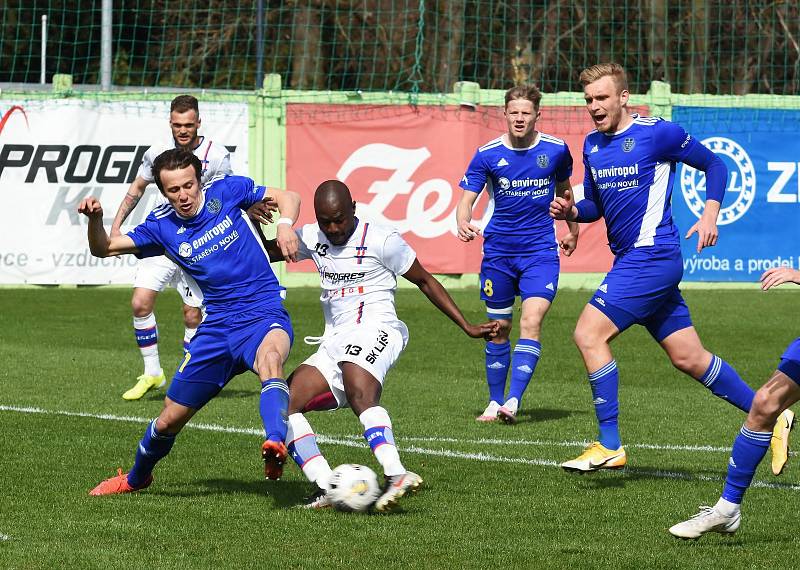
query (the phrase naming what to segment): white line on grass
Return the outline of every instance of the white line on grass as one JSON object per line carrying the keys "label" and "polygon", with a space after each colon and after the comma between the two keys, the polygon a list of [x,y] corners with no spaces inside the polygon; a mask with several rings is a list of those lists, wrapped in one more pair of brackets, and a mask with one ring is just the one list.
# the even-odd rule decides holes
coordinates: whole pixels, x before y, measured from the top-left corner
{"label": "white line on grass", "polygon": [[[549,467],[559,467],[559,462],[545,459],[508,457],[481,452],[474,453],[440,449],[429,449],[412,445],[402,447],[402,452],[458,459],[466,459],[484,462],[497,462]],[[151,422],[149,418],[80,412],[46,410],[38,407],[23,407],[0,405],[0,411],[75,417],[144,424]],[[402,441],[424,441],[433,442],[536,445],[581,446],[586,442],[541,442],[537,441],[480,439],[476,440],[461,440],[454,438],[424,438],[406,437]],[[725,479],[720,476],[698,475],[689,473],[657,470],[643,470],[635,468],[625,468],[628,472],[657,478],[719,482]],[[189,423],[185,428],[222,433],[263,436],[263,429],[241,428],[202,423]],[[730,451],[730,448],[716,448],[708,446],[679,446],[644,444],[630,446],[658,450],[683,450],[704,452],[719,451]],[[366,443],[355,437],[335,437],[316,434],[320,443],[353,447],[366,447]],[[800,491],[800,485],[759,481],[754,481],[752,487]]]}

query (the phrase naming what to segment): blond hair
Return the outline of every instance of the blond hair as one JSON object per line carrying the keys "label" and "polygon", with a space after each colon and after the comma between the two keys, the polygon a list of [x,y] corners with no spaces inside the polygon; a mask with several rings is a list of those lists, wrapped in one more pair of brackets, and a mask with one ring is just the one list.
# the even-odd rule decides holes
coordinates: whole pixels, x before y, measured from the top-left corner
{"label": "blond hair", "polygon": [[596,64],[583,70],[580,75],[579,79],[583,87],[600,79],[606,76],[612,77],[616,84],[619,92],[624,90],[628,90],[628,83],[626,71],[622,66],[614,62]]}

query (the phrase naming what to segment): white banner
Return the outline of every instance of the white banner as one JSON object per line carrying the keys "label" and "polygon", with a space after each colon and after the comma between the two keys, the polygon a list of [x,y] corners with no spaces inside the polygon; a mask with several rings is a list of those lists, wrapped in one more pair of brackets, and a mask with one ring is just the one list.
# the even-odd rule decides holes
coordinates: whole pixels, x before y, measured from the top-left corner
{"label": "white banner", "polygon": [[[133,280],[137,259],[131,255],[101,259],[93,257],[88,250],[85,217],[77,215],[77,205],[83,197],[94,195],[102,201],[107,231],[128,187],[135,177],[143,155],[149,146],[169,139],[169,102],[141,101],[104,102],[61,99],[17,103],[6,100],[0,101],[0,189],[4,206],[0,211],[0,284],[131,284]],[[205,103],[200,101],[201,134],[229,148],[234,173],[248,175],[248,106],[244,103]],[[141,222],[151,210],[158,190],[152,184],[123,227],[123,233]]]}

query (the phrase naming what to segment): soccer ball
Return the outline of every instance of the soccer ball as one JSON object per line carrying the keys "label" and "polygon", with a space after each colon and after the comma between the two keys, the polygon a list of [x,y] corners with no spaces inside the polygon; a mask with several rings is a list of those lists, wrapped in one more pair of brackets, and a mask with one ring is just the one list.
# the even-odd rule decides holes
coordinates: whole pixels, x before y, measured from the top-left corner
{"label": "soccer ball", "polygon": [[366,512],[381,494],[376,473],[368,467],[355,464],[343,464],[333,470],[330,479],[327,494],[336,510],[351,512]]}

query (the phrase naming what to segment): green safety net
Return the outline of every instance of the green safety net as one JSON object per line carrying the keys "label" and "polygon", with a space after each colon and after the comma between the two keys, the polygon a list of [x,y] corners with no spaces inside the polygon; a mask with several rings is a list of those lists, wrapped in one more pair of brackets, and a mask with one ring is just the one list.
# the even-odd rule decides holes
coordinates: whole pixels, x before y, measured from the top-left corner
{"label": "green safety net", "polygon": [[[722,95],[770,94],[797,95],[800,88],[800,3],[787,1],[625,0],[620,2],[488,0],[205,0],[113,0],[111,38],[113,87],[241,90],[254,91],[264,75],[280,74],[283,89],[311,91],[395,92],[409,94],[450,93],[456,81],[475,81],[483,89],[505,89],[514,84],[534,82],[546,93],[581,91],[578,76],[582,68],[603,61],[616,61],[627,67],[632,93],[645,93],[654,79],[670,83],[672,93]],[[4,0],[0,5],[0,85],[34,85],[40,82],[43,14],[47,16],[45,79],[49,84],[54,74],[71,74],[74,85],[100,87],[102,0]]]}

